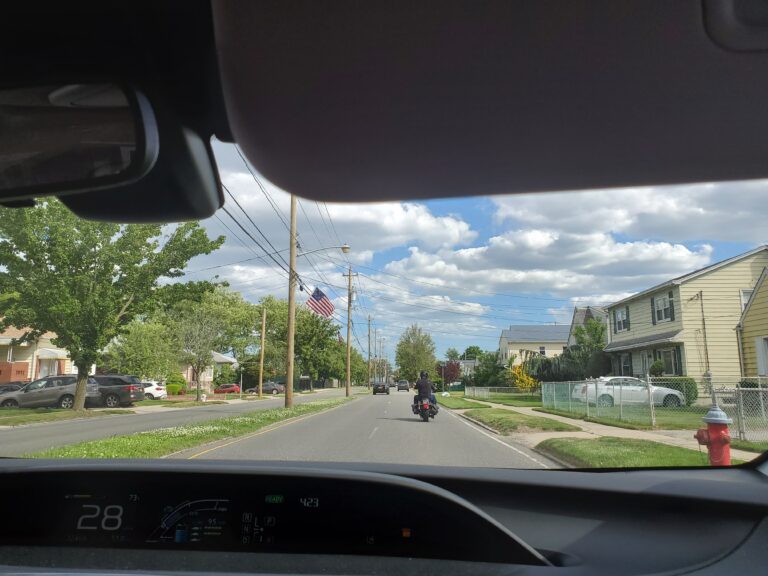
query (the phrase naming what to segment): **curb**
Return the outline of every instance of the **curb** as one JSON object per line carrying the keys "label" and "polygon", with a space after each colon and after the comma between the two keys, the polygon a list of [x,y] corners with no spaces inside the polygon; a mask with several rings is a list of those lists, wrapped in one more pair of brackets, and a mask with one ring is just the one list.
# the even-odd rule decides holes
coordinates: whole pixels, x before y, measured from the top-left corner
{"label": "curb", "polygon": [[479,421],[465,415],[465,414],[452,411],[457,415],[471,422],[479,427],[484,429],[487,431],[497,435],[500,435],[498,431]]}
{"label": "curb", "polygon": [[530,449],[531,450],[549,459],[558,464],[564,468],[570,469],[574,469],[577,467],[563,459],[558,456],[554,455],[549,452],[545,450],[539,449],[538,446]]}

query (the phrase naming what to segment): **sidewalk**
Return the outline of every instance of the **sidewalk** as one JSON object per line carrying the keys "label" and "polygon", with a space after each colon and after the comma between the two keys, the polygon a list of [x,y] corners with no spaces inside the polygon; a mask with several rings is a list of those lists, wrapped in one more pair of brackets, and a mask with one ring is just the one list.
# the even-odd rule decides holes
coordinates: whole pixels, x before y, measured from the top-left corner
{"label": "sidewalk", "polygon": [[[567,437],[572,438],[593,438],[607,436],[632,439],[647,440],[674,446],[705,452],[706,448],[699,445],[693,437],[693,431],[684,431],[689,435],[677,434],[671,435],[666,431],[635,430],[617,427],[536,411],[532,408],[522,407],[516,407],[479,400],[495,408],[506,409],[530,416],[543,417],[580,427],[583,432],[547,432],[522,434],[515,439],[527,446],[532,448],[546,439]],[[731,458],[747,461],[757,458],[760,454],[731,448]]]}

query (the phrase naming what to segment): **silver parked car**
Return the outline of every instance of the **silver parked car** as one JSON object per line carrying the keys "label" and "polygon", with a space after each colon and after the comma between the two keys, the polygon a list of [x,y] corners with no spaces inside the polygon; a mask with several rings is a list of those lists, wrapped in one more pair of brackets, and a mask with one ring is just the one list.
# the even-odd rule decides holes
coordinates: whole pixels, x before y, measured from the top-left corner
{"label": "silver parked car", "polygon": [[[57,375],[42,378],[29,383],[18,391],[5,393],[0,398],[0,407],[7,408],[57,407],[67,409],[73,407],[77,382],[77,375]],[[101,404],[101,395],[98,384],[95,379],[89,377],[86,392],[86,404]]]}
{"label": "silver parked car", "polygon": [[[572,391],[572,399],[581,402],[597,403],[601,406],[608,407],[621,403],[625,405],[630,404],[648,404],[649,400],[648,382],[633,377],[617,376],[615,377],[603,377],[595,380],[577,384]],[[666,387],[651,385],[651,393],[654,405],[659,406],[676,407],[685,405],[685,396],[680,391]]]}

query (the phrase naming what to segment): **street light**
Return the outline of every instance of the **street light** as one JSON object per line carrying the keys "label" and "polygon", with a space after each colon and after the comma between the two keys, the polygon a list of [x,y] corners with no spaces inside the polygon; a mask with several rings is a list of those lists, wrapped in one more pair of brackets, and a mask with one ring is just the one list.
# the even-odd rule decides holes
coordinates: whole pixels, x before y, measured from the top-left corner
{"label": "street light", "polygon": [[297,204],[296,197],[292,194],[290,198],[290,218],[289,275],[288,314],[287,339],[286,383],[285,392],[285,408],[291,408],[293,403],[294,348],[295,332],[295,314],[296,262],[297,255],[302,256],[325,250],[339,248],[346,255],[350,250],[348,243],[338,246],[315,249],[297,254],[296,250],[297,244],[296,224],[297,216]]}

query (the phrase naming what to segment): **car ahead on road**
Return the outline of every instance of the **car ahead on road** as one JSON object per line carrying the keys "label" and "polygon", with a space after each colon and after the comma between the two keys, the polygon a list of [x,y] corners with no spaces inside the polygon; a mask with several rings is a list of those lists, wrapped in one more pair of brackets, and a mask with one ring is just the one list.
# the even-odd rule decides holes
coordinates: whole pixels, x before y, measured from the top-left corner
{"label": "car ahead on road", "polygon": [[241,390],[238,384],[224,384],[214,389],[214,394],[239,394]]}
{"label": "car ahead on road", "polygon": [[[637,378],[621,376],[623,377],[604,377],[575,386],[571,396],[573,400],[595,404],[596,398],[598,406],[609,407],[620,404],[626,405],[631,404],[649,404],[649,391],[647,382]],[[666,387],[651,385],[651,392],[654,406],[678,407],[686,404],[685,397],[680,391]]]}
{"label": "car ahead on road", "polygon": [[93,377],[98,384],[101,395],[102,404],[107,407],[114,408],[124,405],[130,405],[134,402],[142,400],[145,398],[143,386],[137,376],[125,375],[107,374],[109,375],[97,375]]}
{"label": "car ahead on road", "polygon": [[396,385],[397,384],[393,381],[390,381],[388,384],[389,387],[392,388],[390,387],[395,387]]}
{"label": "car ahead on road", "polygon": [[402,390],[407,391],[409,391],[410,387],[409,382],[406,380],[401,380],[397,382],[397,390],[398,392]]}
{"label": "car ahead on road", "polygon": [[[285,389],[284,385],[269,381],[262,384],[262,394],[268,394],[275,395],[284,393]],[[258,387],[255,387],[244,390],[248,394],[258,394]]]}
{"label": "car ahead on road", "polygon": [[[19,390],[3,394],[0,398],[0,407],[9,408],[57,407],[66,409],[73,408],[77,383],[77,375],[57,375],[42,378],[29,383],[24,386]],[[98,384],[94,378],[90,377],[87,382],[86,393],[86,404],[93,405],[101,404],[101,395]]]}
{"label": "car ahead on road", "polygon": [[375,383],[373,386],[373,394],[375,395],[380,393],[389,394],[389,388],[387,384],[385,383]]}
{"label": "car ahead on road", "polygon": [[0,395],[8,392],[14,392],[20,390],[27,382],[10,382],[5,384],[0,385]]}
{"label": "car ahead on road", "polygon": [[150,400],[162,399],[167,397],[167,391],[164,385],[162,385],[156,382],[143,382],[142,385],[145,399]]}

